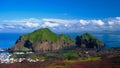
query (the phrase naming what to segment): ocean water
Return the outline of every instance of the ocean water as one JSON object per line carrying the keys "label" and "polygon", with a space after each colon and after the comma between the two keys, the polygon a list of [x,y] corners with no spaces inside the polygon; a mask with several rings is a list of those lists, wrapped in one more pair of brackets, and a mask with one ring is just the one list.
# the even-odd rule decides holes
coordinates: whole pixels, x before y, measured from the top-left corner
{"label": "ocean water", "polygon": [[[105,46],[106,48],[113,47],[120,47],[120,32],[119,31],[109,32],[111,31],[107,32],[109,31],[105,32],[88,32],[97,38],[105,43],[107,45]],[[80,35],[86,32],[83,32],[79,33],[73,33],[65,34],[71,36],[75,39],[75,37],[78,35]]]}
{"label": "ocean water", "polygon": [[14,46],[14,45],[16,41],[19,37],[21,34],[22,33],[0,33],[0,48],[9,48],[13,46]]}
{"label": "ocean water", "polygon": [[[90,32],[90,33],[102,41],[106,43],[106,47],[120,47],[120,32]],[[13,46],[13,44],[14,46],[17,39],[18,39],[21,34],[24,34],[22,33],[0,33],[0,48],[9,48]],[[75,39],[76,36],[79,35],[83,34],[85,32],[80,32],[82,33],[66,33],[66,35],[73,36],[71,37]]]}

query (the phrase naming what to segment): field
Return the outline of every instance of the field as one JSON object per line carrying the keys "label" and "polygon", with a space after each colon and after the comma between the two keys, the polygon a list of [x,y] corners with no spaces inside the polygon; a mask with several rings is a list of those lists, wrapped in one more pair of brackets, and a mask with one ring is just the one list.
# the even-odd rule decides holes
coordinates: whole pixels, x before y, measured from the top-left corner
{"label": "field", "polygon": [[82,61],[76,62],[78,61],[73,62],[67,61],[50,61],[36,62],[29,62],[25,60],[20,63],[21,62],[9,64],[0,64],[0,68],[120,68],[120,57],[111,57],[113,58],[109,58],[93,61]]}
{"label": "field", "polygon": [[37,52],[30,54],[14,54],[10,57],[17,59],[15,58],[27,58],[25,59],[30,58],[34,60],[37,59],[40,61],[34,62],[30,62],[26,60],[21,61],[23,62],[19,62],[4,64],[0,64],[0,68],[120,68],[120,49],[118,48],[110,48],[112,49],[107,49],[99,51],[88,49],[89,50],[83,49],[78,49],[66,50],[62,50],[51,52]]}

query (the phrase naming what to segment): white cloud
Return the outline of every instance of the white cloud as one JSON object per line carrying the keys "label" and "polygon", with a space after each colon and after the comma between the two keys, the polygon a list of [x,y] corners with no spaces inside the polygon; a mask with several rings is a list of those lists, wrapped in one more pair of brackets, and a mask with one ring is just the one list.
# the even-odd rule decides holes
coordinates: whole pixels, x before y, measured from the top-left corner
{"label": "white cloud", "polygon": [[33,28],[31,27],[38,27],[40,25],[37,23],[26,22],[25,25],[25,26]]}
{"label": "white cloud", "polygon": [[[56,29],[60,29],[60,28],[63,29],[63,28],[70,28],[71,26],[74,26],[75,24],[79,23],[79,20],[64,20],[64,19],[42,19],[44,28],[46,26],[46,27],[58,27]],[[54,29],[55,29],[55,28]]]}
{"label": "white cloud", "polygon": [[108,25],[113,26],[120,26],[120,17],[118,17],[114,18],[108,19]]}
{"label": "white cloud", "polygon": [[4,27],[0,25],[0,29],[3,29]]}
{"label": "white cloud", "polygon": [[13,25],[10,25],[6,26],[6,28],[12,29],[17,28]]}
{"label": "white cloud", "polygon": [[80,20],[80,24],[83,25],[100,25],[100,26],[104,25],[104,22],[101,20]]}
{"label": "white cloud", "polygon": [[3,22],[40,22],[41,20],[34,18],[29,18],[27,19],[14,20],[3,20]]}
{"label": "white cloud", "polygon": [[85,25],[89,24],[90,23],[86,20],[80,20],[80,24]]}
{"label": "white cloud", "polygon": [[120,20],[120,17],[116,17],[116,19]]}
{"label": "white cloud", "polygon": [[79,20],[70,20],[58,19],[41,19],[45,22],[49,22],[56,23],[67,24],[79,22]]}
{"label": "white cloud", "polygon": [[91,20],[92,23],[96,25],[100,25],[100,26],[104,25],[104,22],[101,20]]}
{"label": "white cloud", "polygon": [[0,29],[1,29],[5,30],[3,28],[7,29],[11,29],[14,30],[12,29],[19,30],[17,29],[21,30],[25,30],[24,31],[29,29],[30,30],[34,30],[34,29],[47,27],[54,30],[58,31],[62,30],[60,31],[66,31],[64,32],[69,31],[73,32],[76,31],[93,30],[98,30],[96,31],[101,30],[120,30],[119,25],[120,27],[120,17],[114,17],[116,18],[112,18],[102,19],[104,20],[98,19],[99,20],[95,19],[89,19],[91,20],[87,19],[88,20],[83,19],[73,20],[59,19],[49,18],[39,19],[33,18],[18,20],[6,20],[2,21],[2,24],[0,24]]}
{"label": "white cloud", "polygon": [[44,22],[45,23],[41,26],[46,27],[55,27],[60,26],[58,25],[60,24],[56,23]]}
{"label": "white cloud", "polygon": [[110,21],[108,21],[108,23],[110,26],[115,24],[113,23],[115,22]]}
{"label": "white cloud", "polygon": [[69,22],[67,20],[57,19],[43,19],[43,21],[48,22],[59,23],[64,23]]}

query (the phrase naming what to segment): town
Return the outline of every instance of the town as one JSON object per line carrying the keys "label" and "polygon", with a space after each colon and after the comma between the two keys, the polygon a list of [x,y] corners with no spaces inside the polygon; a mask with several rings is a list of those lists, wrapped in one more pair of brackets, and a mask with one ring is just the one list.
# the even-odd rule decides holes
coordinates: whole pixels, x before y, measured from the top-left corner
{"label": "town", "polygon": [[3,63],[9,63],[22,62],[24,60],[26,60],[30,62],[35,62],[40,61],[36,58],[37,59],[25,58],[24,57],[16,58],[10,57],[14,54],[17,55],[30,54],[33,52],[25,52],[27,53],[21,52],[16,52],[12,53],[4,52],[4,51],[0,53],[0,61],[1,65]]}
{"label": "town", "polygon": [[12,52],[12,53],[5,51],[4,50],[0,51],[0,64],[6,63],[4,64],[6,64],[18,62],[23,62],[21,61],[27,60],[29,62],[39,62],[37,61],[41,62],[49,60],[55,61],[53,60],[61,60],[61,61],[65,60],[80,61],[91,61],[102,60],[108,58],[115,57],[119,57],[120,55],[120,48],[108,48],[106,49],[102,49],[104,50],[97,51],[93,49],[78,49],[72,50],[74,49],[68,50],[62,50],[51,52],[31,52],[33,51],[29,52],[21,52],[23,51],[19,52]]}

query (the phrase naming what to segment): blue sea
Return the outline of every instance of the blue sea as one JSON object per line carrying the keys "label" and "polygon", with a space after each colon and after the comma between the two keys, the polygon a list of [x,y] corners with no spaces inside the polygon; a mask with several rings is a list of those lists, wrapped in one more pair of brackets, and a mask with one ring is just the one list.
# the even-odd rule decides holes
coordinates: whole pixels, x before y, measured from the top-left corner
{"label": "blue sea", "polygon": [[14,46],[14,45],[16,41],[22,33],[0,33],[0,48],[9,48],[13,46]]}
{"label": "blue sea", "polygon": [[[106,43],[106,47],[120,47],[120,32],[116,32],[118,31],[114,32],[90,32],[90,33],[102,41]],[[0,48],[9,48],[15,45],[16,40],[18,39],[21,34],[25,34],[23,33],[0,33]],[[71,37],[75,39],[76,36],[79,35],[83,34],[85,32],[80,32],[82,33],[66,33],[66,35],[73,36]]]}

